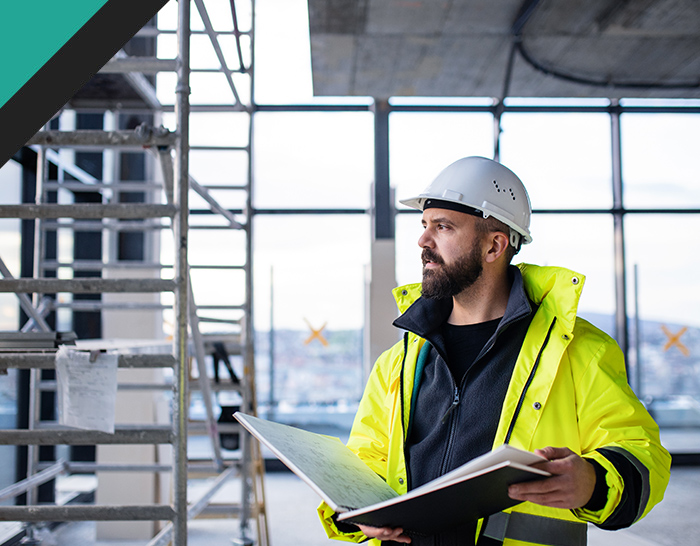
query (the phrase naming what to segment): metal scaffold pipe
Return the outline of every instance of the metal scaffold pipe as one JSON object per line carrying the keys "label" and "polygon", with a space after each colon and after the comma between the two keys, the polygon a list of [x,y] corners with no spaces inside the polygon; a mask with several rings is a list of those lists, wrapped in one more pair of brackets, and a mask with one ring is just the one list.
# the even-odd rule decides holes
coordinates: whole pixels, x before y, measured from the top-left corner
{"label": "metal scaffold pipe", "polygon": [[166,444],[173,443],[175,437],[170,427],[155,425],[141,425],[137,427],[124,425],[115,427],[114,433],[73,429],[62,429],[51,427],[33,430],[4,429],[0,431],[0,445],[25,445],[29,446],[52,445],[108,445],[131,444]]}
{"label": "metal scaffold pipe", "polygon": [[0,293],[40,293],[45,294],[66,292],[71,293],[95,293],[116,292],[139,293],[171,292],[176,289],[175,281],[167,279],[94,279],[82,278],[78,279],[28,278],[26,279],[0,279]]}
{"label": "metal scaffold pipe", "polygon": [[177,134],[164,130],[142,130],[127,131],[108,131],[88,130],[66,131],[41,131],[37,133],[28,141],[26,145],[36,145],[56,147],[93,147],[101,149],[112,147],[131,147],[142,148],[147,147],[172,146],[177,139]]}
{"label": "metal scaffold pipe", "polygon": [[[55,369],[55,355],[52,351],[48,353],[0,353],[0,369],[6,369],[10,368],[21,369]],[[118,368],[171,368],[175,366],[175,360],[173,356],[166,354],[121,354],[118,358]]]}
{"label": "metal scaffold pipe", "polygon": [[174,206],[166,205],[130,203],[128,204],[60,204],[33,204],[11,205],[0,205],[0,218],[23,219],[51,219],[66,218],[100,220],[107,218],[133,219],[158,218],[172,217],[177,212]]}
{"label": "metal scaffold pipe", "polygon": [[188,410],[188,310],[189,288],[187,280],[188,273],[189,171],[189,108],[190,80],[190,1],[179,1],[178,6],[178,65],[175,109],[179,138],[175,143],[174,196],[180,206],[173,223],[175,248],[175,277],[178,281],[178,287],[175,292],[177,316],[174,340],[177,363],[175,373],[173,411],[173,431],[178,441],[174,444],[173,455],[174,464],[173,471],[174,509],[176,517],[173,521],[172,542],[174,546],[187,546],[187,432]]}
{"label": "metal scaffold pipe", "polygon": [[0,507],[0,521],[22,521],[26,522],[59,521],[129,521],[133,520],[148,521],[173,520],[174,512],[170,505],[129,505],[127,506],[22,506]]}

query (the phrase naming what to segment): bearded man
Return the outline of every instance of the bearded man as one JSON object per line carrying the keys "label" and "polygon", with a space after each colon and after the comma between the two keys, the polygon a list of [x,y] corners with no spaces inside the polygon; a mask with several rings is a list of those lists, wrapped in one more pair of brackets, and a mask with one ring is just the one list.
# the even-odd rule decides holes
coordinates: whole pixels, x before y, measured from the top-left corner
{"label": "bearded man", "polygon": [[423,282],[394,290],[401,314],[394,324],[405,332],[403,340],[380,356],[370,376],[347,445],[401,495],[501,445],[508,444],[540,454],[549,461],[540,465],[551,477],[509,487],[510,497],[523,503],[479,521],[468,521],[432,536],[417,536],[398,528],[356,526],[340,523],[326,504],[318,510],[329,537],[358,542],[366,540],[436,546],[542,544],[568,546],[585,545],[588,521],[610,531],[634,524],[661,500],[669,478],[670,456],[660,443],[657,426],[627,384],[622,352],[614,340],[575,314],[585,277],[568,269],[510,264],[521,245],[532,241],[529,229],[531,210],[528,194],[519,178],[502,164],[480,157],[466,157],[448,166],[420,196],[402,202],[422,211],[423,232],[417,243],[422,248]]}

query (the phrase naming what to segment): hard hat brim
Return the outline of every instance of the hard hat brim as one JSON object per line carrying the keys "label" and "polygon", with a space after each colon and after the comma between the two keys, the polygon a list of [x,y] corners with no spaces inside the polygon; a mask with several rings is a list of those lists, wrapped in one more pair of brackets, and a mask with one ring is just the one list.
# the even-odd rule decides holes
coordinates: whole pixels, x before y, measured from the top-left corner
{"label": "hard hat brim", "polygon": [[[438,199],[425,195],[421,195],[411,198],[398,200],[400,203],[416,210],[423,211],[427,201],[430,200],[437,202],[453,203],[456,205],[474,210],[481,213],[484,218],[493,217],[502,222],[522,236],[522,244],[528,244],[532,242],[532,237],[529,231],[525,231],[514,223],[511,219],[505,217],[492,211],[485,210],[478,206],[471,204],[467,204],[460,201],[442,198]],[[451,210],[455,210],[469,214],[472,213],[466,210],[461,210],[457,207],[445,207]],[[437,205],[433,205],[433,208],[441,208]]]}

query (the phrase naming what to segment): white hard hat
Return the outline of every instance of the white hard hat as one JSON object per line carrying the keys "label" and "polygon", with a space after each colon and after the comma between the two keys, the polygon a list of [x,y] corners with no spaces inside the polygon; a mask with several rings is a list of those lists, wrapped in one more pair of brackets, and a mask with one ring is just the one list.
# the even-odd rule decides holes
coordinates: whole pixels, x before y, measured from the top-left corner
{"label": "white hard hat", "polygon": [[497,162],[483,157],[472,156],[460,159],[445,168],[419,196],[399,201],[403,204],[422,211],[427,206],[440,207],[440,202],[462,206],[454,209],[480,213],[485,218],[492,216],[511,228],[510,242],[517,250],[521,242],[528,245],[532,240],[529,230],[531,211],[531,206],[528,194],[520,179],[509,169]]}

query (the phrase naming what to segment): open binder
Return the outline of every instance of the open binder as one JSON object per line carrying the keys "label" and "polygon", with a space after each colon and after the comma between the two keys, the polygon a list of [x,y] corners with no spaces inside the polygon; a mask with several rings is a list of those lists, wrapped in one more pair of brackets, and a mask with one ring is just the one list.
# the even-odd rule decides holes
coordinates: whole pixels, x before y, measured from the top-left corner
{"label": "open binder", "polygon": [[234,417],[292,471],[310,486],[338,515],[338,521],[382,527],[401,527],[406,531],[423,534],[432,534],[495,513],[519,503],[508,496],[507,489],[510,484],[547,477],[549,473],[529,466],[547,460],[537,455],[506,444],[404,495],[400,495],[337,438],[311,432],[237,412]]}

